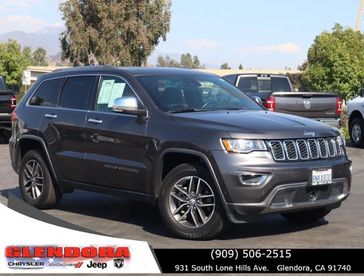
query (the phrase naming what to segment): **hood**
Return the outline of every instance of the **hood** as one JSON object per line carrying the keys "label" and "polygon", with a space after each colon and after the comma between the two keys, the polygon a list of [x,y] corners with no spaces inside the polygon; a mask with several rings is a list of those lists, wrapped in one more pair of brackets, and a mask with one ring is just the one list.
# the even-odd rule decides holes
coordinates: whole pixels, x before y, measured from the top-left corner
{"label": "hood", "polygon": [[267,139],[288,139],[328,137],[341,135],[338,130],[317,121],[296,116],[274,112],[262,111],[214,111],[210,112],[198,112],[174,114],[171,119],[175,121],[182,127],[184,124],[190,126],[195,125],[202,128],[214,129],[228,133],[233,138],[244,138]]}

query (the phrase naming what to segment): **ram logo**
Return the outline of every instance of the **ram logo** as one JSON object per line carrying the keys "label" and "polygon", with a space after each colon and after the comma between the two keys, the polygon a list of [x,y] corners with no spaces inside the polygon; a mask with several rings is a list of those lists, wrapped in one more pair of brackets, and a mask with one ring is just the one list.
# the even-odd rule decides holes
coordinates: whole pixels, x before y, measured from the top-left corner
{"label": "ram logo", "polygon": [[120,269],[121,268],[124,266],[124,259],[114,259],[114,265],[115,267]]}
{"label": "ram logo", "polygon": [[311,109],[311,101],[307,100],[304,100],[303,104],[304,102],[304,108],[307,110]]}

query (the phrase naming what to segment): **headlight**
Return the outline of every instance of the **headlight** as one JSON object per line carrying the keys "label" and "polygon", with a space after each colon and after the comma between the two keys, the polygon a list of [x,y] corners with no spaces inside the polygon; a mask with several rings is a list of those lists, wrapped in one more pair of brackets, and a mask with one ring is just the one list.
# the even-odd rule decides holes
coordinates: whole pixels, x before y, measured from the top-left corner
{"label": "headlight", "polygon": [[340,137],[339,135],[338,140],[342,147],[343,145],[345,148],[346,144],[346,140],[344,135],[340,132]]}
{"label": "headlight", "polygon": [[235,139],[222,139],[222,142],[225,148],[228,152],[235,153],[249,153],[255,151],[266,151],[267,149],[266,144],[261,140],[255,140]]}

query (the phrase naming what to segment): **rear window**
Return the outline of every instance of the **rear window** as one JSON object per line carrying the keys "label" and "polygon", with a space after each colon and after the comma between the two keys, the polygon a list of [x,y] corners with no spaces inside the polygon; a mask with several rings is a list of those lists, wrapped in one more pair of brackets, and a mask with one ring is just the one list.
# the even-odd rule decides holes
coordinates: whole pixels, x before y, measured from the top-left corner
{"label": "rear window", "polygon": [[292,92],[292,90],[289,83],[286,78],[274,77],[273,76],[271,80],[272,84],[272,91],[275,92]]}
{"label": "rear window", "polygon": [[64,80],[63,78],[59,78],[57,79],[53,79],[44,81],[40,86],[32,97],[29,103],[30,105],[37,106],[53,107],[57,106],[58,97]]}
{"label": "rear window", "polygon": [[94,76],[84,76],[80,77],[72,77],[68,78],[62,91],[60,99],[59,106],[63,108],[85,110],[88,108],[89,96],[90,96],[95,83],[96,77]]}
{"label": "rear window", "polygon": [[223,79],[224,79],[234,85],[235,85],[236,80],[237,76],[235,75],[226,75],[228,76],[224,76]]}
{"label": "rear window", "polygon": [[288,79],[284,77],[263,77],[251,76],[249,77],[241,77],[239,81],[238,88],[242,91],[248,93],[254,93],[275,92],[292,92],[291,89]]}

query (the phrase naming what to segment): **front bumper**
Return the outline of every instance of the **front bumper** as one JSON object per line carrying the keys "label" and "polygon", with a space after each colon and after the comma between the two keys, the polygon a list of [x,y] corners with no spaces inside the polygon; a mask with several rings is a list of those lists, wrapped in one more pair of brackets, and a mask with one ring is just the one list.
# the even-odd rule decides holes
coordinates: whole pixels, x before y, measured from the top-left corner
{"label": "front bumper", "polygon": [[[263,214],[276,212],[279,213],[296,211],[323,207],[332,208],[338,207],[342,201],[346,199],[349,194],[351,186],[351,161],[346,157],[325,160],[298,162],[275,162],[264,153],[255,153],[250,156],[239,154],[231,154],[221,151],[213,153],[215,161],[219,169],[218,179],[223,197],[227,214],[231,222],[236,223],[241,223],[250,221]],[[332,168],[333,184],[317,186],[311,185],[312,170],[323,168]],[[241,177],[245,172],[270,175],[264,183],[258,186],[248,186],[242,184]]]}
{"label": "front bumper", "polygon": [[341,179],[335,180],[333,184],[320,186],[310,186],[305,183],[294,184],[277,186],[268,196],[263,202],[255,203],[231,203],[227,205],[230,211],[230,220],[235,223],[239,223],[252,220],[258,216],[263,214],[274,213],[283,213],[324,207],[330,209],[336,208],[340,206],[342,201],[348,197],[349,193],[349,186],[346,179]]}

